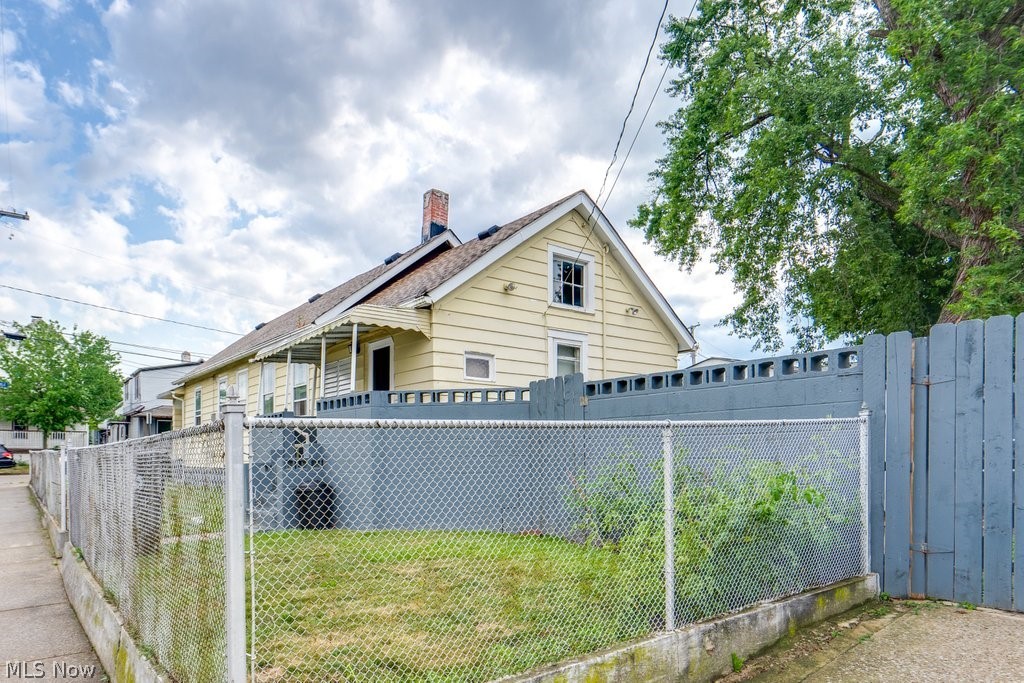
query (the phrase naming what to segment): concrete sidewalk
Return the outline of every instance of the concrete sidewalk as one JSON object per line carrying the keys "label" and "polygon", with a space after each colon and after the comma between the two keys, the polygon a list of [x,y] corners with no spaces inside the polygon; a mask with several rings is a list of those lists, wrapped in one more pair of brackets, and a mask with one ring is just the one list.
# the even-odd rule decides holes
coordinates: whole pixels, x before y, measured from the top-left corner
{"label": "concrete sidewalk", "polygon": [[32,500],[27,475],[0,475],[0,681],[41,680],[106,680],[106,676],[68,601],[49,541],[41,525],[39,510]]}

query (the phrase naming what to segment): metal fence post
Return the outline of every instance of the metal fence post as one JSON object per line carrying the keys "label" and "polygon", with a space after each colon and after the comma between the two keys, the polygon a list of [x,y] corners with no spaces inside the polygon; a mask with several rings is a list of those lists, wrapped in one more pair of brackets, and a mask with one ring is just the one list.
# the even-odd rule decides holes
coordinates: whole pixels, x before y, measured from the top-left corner
{"label": "metal fence post", "polygon": [[239,399],[237,387],[231,386],[225,403],[220,406],[224,421],[225,471],[225,495],[224,499],[225,543],[226,632],[227,682],[232,683],[244,683],[246,679],[246,629],[245,606],[244,527],[243,427],[245,406]]}
{"label": "metal fence post", "polygon": [[859,412],[860,464],[859,473],[860,471],[861,533],[862,570],[865,575],[871,571],[871,565],[869,515],[869,487],[870,437],[870,420],[872,412],[865,402]]}
{"label": "metal fence post", "polygon": [[662,440],[664,471],[664,504],[665,560],[664,570],[665,580],[665,627],[667,631],[675,630],[675,594],[674,525],[675,527],[673,443],[671,424],[668,422],[662,433]]}
{"label": "metal fence post", "polygon": [[67,482],[68,471],[67,466],[67,445],[62,445],[59,452],[58,469],[59,476],[60,514],[60,531],[65,532],[69,530],[68,520],[67,497],[68,493]]}

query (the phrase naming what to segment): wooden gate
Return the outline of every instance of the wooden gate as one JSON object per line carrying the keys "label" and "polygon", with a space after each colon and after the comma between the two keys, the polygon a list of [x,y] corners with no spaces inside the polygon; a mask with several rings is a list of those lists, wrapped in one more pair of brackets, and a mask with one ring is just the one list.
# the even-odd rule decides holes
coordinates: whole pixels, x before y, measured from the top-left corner
{"label": "wooden gate", "polygon": [[926,596],[1024,612],[1024,317],[1005,316],[934,326],[927,338],[912,339],[907,332],[867,338],[863,348],[865,402],[872,410],[871,479],[871,532],[872,568],[881,575],[883,590],[895,596]]}

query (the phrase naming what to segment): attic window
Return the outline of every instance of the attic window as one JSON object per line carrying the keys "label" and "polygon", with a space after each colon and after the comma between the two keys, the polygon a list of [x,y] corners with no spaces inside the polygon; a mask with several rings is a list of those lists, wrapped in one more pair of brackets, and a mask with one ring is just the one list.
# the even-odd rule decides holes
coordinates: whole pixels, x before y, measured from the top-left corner
{"label": "attic window", "polygon": [[555,247],[549,247],[550,265],[550,300],[553,305],[588,311],[593,311],[594,261],[592,256]]}

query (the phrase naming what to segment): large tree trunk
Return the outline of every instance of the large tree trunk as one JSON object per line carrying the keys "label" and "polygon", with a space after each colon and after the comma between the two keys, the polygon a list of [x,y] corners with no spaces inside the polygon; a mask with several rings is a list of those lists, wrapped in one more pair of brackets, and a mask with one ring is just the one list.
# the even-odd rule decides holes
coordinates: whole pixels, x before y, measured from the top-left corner
{"label": "large tree trunk", "polygon": [[990,238],[978,235],[963,238],[959,255],[959,263],[956,277],[951,289],[950,297],[945,301],[937,323],[956,323],[968,317],[952,310],[963,298],[963,291],[970,269],[991,263],[996,246]]}

